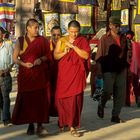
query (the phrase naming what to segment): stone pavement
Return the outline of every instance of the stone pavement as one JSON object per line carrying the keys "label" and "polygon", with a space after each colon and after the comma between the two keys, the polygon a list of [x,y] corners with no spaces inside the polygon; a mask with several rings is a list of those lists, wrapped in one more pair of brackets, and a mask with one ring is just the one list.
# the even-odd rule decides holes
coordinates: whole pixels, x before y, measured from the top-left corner
{"label": "stone pavement", "polygon": [[[45,124],[45,126],[48,130],[49,134],[46,137],[42,138],[38,138],[36,135],[32,136],[27,136],[26,133],[27,125],[15,126],[14,125],[10,127],[4,127],[2,123],[0,123],[0,140],[51,140],[140,140],[140,108],[136,107],[135,105],[132,107],[124,107],[121,114],[121,118],[122,118],[127,121],[125,122],[127,123],[115,124],[110,122],[112,104],[112,100],[109,101],[106,106],[105,111],[105,118],[103,119],[98,118],[96,114],[97,104],[97,102],[92,100],[90,97],[90,89],[88,85],[85,91],[84,109],[83,107],[83,109],[81,121],[81,128],[78,130],[81,132],[82,136],[78,138],[70,135],[70,132],[60,133],[59,133],[57,125],[57,118],[50,118],[50,124]],[[13,84],[14,86],[13,91],[11,94],[11,111],[12,111],[14,104],[16,96],[16,84],[15,80]]]}

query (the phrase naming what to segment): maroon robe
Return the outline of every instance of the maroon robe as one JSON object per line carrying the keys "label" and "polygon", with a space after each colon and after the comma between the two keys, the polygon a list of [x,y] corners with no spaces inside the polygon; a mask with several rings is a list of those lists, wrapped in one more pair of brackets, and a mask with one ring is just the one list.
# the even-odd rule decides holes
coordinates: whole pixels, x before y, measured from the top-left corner
{"label": "maroon robe", "polygon": [[[67,54],[62,58],[60,60],[58,63],[58,74],[56,92],[56,103],[58,111],[59,117],[59,127],[64,127],[62,126],[68,125],[69,127],[73,126],[74,127],[79,127],[80,125],[80,115],[82,110],[83,102],[83,92],[85,88],[86,84],[86,79],[87,73],[89,70],[89,59],[87,60],[84,59],[79,56],[75,51],[71,49],[69,53]],[[89,53],[90,55],[90,49],[88,41],[83,37],[81,36],[79,36],[74,42],[73,44]]]}
{"label": "maroon robe", "polygon": [[56,109],[55,103],[55,99],[56,85],[57,78],[58,68],[58,63],[57,65],[58,61],[54,59],[53,52],[54,54],[55,44],[54,43],[50,41],[51,46],[52,44],[53,49],[51,53],[52,55],[52,62],[50,66],[50,76],[51,90],[51,101],[50,112],[50,116],[54,117],[58,116],[57,107]]}
{"label": "maroon robe", "polygon": [[[20,65],[19,64],[18,83],[18,90],[15,107],[13,112],[12,119],[13,124],[18,124],[37,123],[44,123],[49,121],[49,117],[50,97],[50,91],[49,87],[50,85],[49,80],[48,61],[44,62],[42,62],[41,65],[34,66],[31,68],[27,68]],[[49,45],[45,38],[40,36],[38,36],[34,41],[30,42],[28,38],[26,38],[28,45],[28,46],[24,53],[20,55],[20,59],[24,62],[29,62],[34,63],[35,60],[43,56],[47,56],[48,59],[50,59],[50,54]],[[22,49],[21,43],[20,45],[21,49]]]}
{"label": "maroon robe", "polygon": [[140,51],[140,42],[133,42],[132,45],[132,60],[130,66],[130,70],[132,74],[133,81],[132,81],[134,90],[135,98],[136,96],[136,101],[139,105],[140,107],[140,80],[139,82],[140,78],[140,53],[139,55]]}

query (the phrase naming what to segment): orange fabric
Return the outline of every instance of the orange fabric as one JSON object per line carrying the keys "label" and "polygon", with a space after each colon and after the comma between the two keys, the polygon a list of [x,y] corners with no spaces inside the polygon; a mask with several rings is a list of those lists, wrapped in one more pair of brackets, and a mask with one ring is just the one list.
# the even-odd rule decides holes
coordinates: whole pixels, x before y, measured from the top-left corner
{"label": "orange fabric", "polygon": [[20,50],[20,55],[23,54],[26,50],[28,46],[27,42],[25,38],[25,36],[23,42],[23,47],[21,51]]}

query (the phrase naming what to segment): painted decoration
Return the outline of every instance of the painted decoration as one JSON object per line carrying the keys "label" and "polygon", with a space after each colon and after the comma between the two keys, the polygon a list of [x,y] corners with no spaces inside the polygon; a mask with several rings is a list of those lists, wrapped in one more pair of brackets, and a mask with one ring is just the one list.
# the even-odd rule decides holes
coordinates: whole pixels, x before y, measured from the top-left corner
{"label": "painted decoration", "polygon": [[67,34],[68,23],[74,19],[75,19],[75,14],[60,14],[60,26],[62,30],[62,34],[65,35]]}
{"label": "painted decoration", "polygon": [[138,13],[140,16],[140,0],[138,0]]}
{"label": "painted decoration", "polygon": [[112,2],[113,6],[112,4],[112,10],[121,10],[121,0],[113,0],[113,4]]}
{"label": "painted decoration", "polygon": [[121,19],[122,25],[128,25],[129,19],[129,10],[128,9],[125,9],[121,10]]}
{"label": "painted decoration", "polygon": [[81,27],[87,27],[91,26],[91,22],[92,10],[92,6],[78,6],[78,14],[76,14],[76,20],[80,22]]}
{"label": "painted decoration", "polygon": [[58,13],[45,13],[44,16],[45,28],[45,32],[46,36],[50,36],[50,32],[52,28],[53,27],[57,25],[59,25],[59,17]]}
{"label": "painted decoration", "polygon": [[135,39],[136,41],[140,41],[140,24],[136,24],[135,27]]}

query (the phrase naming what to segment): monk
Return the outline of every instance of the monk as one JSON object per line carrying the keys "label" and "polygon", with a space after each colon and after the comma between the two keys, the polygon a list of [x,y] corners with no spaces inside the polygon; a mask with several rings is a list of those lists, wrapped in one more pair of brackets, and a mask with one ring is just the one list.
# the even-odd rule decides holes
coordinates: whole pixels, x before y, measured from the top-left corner
{"label": "monk", "polygon": [[49,43],[47,41],[43,36],[39,36],[38,32],[39,30],[39,25],[37,20],[35,19],[29,19],[26,24],[26,32],[27,32],[25,36],[19,37],[16,43],[13,55],[14,62],[19,65],[18,82],[18,88],[16,101],[15,106],[13,111],[12,120],[13,124],[19,125],[24,124],[29,124],[29,126],[27,130],[27,134],[32,136],[35,132],[34,122],[35,123],[37,123],[37,129],[36,131],[37,135],[41,136],[42,135],[46,135],[47,133],[46,129],[42,126],[42,123],[48,123],[49,121],[49,113],[50,101],[49,80],[48,63],[50,62],[51,56],[49,47]]}
{"label": "monk", "polygon": [[80,126],[80,119],[83,103],[83,95],[86,84],[86,79],[87,73],[89,70],[89,60],[90,48],[87,39],[79,34],[80,30],[80,25],[78,21],[74,20],[72,20],[68,25],[68,31],[69,35],[66,36],[61,38],[57,43],[56,47],[54,51],[54,59],[59,60],[58,65],[58,73],[56,91],[56,103],[58,111],[59,120],[58,121],[59,126],[61,131],[63,131],[65,126],[69,126],[71,134],[76,137],[78,137],[81,135],[77,130]]}
{"label": "monk", "polygon": [[60,38],[62,35],[61,29],[60,26],[54,26],[51,30],[50,46],[50,48],[52,56],[52,60],[53,60],[51,64],[51,80],[50,78],[51,82],[51,105],[50,112],[50,116],[54,117],[58,116],[57,110],[55,104],[55,99],[56,85],[57,75],[58,69],[57,64],[57,60],[55,60],[53,55],[55,47],[56,47],[57,42]]}

